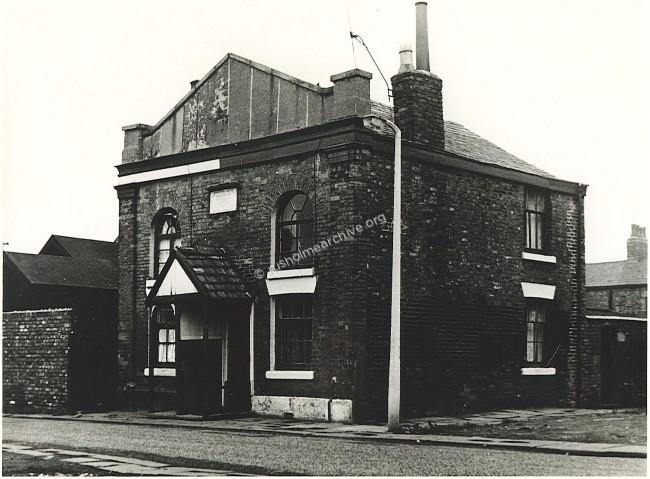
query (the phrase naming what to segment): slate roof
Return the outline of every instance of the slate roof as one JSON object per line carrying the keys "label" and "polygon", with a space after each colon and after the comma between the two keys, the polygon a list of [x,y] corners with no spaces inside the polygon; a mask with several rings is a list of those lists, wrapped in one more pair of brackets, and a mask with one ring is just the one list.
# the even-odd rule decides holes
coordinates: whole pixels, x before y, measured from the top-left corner
{"label": "slate roof", "polygon": [[39,254],[52,254],[46,252],[54,241],[55,243],[71,257],[82,258],[89,258],[109,260],[113,262],[117,261],[117,244],[113,242],[71,237],[59,235],[52,235],[46,243]]}
{"label": "slate roof", "polygon": [[247,300],[251,297],[237,269],[222,250],[207,248],[178,248],[173,252],[152,289],[150,297],[156,293],[174,259],[177,259],[179,263],[199,292],[208,298],[226,300]]}
{"label": "slate roof", "polygon": [[9,252],[3,252],[3,260],[13,265],[25,278],[32,285],[47,285],[104,289],[117,290],[118,268],[112,260],[88,258],[77,258],[49,255],[39,255]]}
{"label": "slate roof", "polygon": [[647,284],[647,259],[628,259],[628,260],[608,262],[586,264],[586,287],[598,287],[628,285],[642,285]]}
{"label": "slate roof", "polygon": [[[548,178],[556,179],[556,177],[522,160],[466,128],[461,124],[445,120],[445,151],[475,161]],[[393,120],[393,107],[371,100],[371,113],[381,117]],[[392,136],[392,130],[382,131],[382,133]]]}

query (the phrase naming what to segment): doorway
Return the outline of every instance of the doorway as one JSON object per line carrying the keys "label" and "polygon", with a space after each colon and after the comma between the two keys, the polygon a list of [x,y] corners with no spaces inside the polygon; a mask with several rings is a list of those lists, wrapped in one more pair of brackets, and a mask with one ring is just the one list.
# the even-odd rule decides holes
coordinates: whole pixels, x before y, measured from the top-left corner
{"label": "doorway", "polygon": [[179,361],[176,372],[177,386],[177,414],[213,414],[222,410],[222,386],[223,382],[222,371],[223,343],[222,339],[193,339],[189,340],[181,340],[178,344],[177,356]]}

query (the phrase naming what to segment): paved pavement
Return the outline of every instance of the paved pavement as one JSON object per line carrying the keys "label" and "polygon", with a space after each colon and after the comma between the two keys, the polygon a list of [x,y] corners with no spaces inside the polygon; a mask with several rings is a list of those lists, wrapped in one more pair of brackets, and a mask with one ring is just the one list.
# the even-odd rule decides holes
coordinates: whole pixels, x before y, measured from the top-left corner
{"label": "paved pavement", "polygon": [[478,413],[460,416],[452,416],[448,417],[440,416],[423,417],[406,421],[405,425],[434,427],[436,426],[491,425],[501,424],[505,421],[522,421],[547,418],[565,418],[571,416],[582,416],[613,413],[613,409],[585,409],[563,408],[541,408],[537,409],[505,409]]}
{"label": "paved pavement", "polygon": [[[209,421],[180,419],[172,414],[159,414],[154,418],[145,412],[130,412],[97,413],[78,416],[12,415],[16,417],[24,417],[104,423],[113,423],[149,426],[170,426],[182,428],[281,434],[309,437],[321,437],[388,442],[393,443],[430,444],[519,450],[539,452],[590,456],[647,458],[646,446],[605,443],[587,443],[563,441],[487,438],[488,437],[389,433],[384,425],[348,425],[336,423],[307,422],[284,419],[253,417]],[[415,421],[428,421],[435,420],[437,424],[449,425],[454,421],[466,421],[455,423],[493,424],[506,419],[574,414],[593,414],[594,410],[549,409],[534,410],[506,410],[469,416],[462,418],[426,418]]]}
{"label": "paved pavement", "polygon": [[3,439],[7,444],[29,446],[39,453],[51,449],[81,452],[93,462],[110,461],[94,455],[99,454],[112,458],[131,458],[180,467],[239,472],[260,475],[405,475],[409,476],[452,475],[547,475],[556,476],[579,475],[617,476],[626,475],[643,476],[646,472],[646,460],[638,458],[604,457],[591,457],[505,449],[499,450],[481,447],[461,447],[411,442],[391,442],[354,436],[348,438],[332,437],[322,434],[315,436],[273,431],[261,432],[246,430],[221,430],[203,427],[180,427],[176,424],[162,425],[97,422],[78,420],[28,419],[4,416],[3,421]]}
{"label": "paved pavement", "polygon": [[[104,472],[138,476],[154,476],[158,475],[167,476],[245,476],[250,474],[240,473],[230,470],[196,468],[190,467],[174,466],[164,463],[123,456],[101,454],[75,450],[52,448],[35,448],[25,445],[10,443],[2,443],[2,453],[12,453],[55,462],[58,460],[69,463],[80,464],[86,467],[95,468]],[[22,475],[25,471],[15,471]]]}

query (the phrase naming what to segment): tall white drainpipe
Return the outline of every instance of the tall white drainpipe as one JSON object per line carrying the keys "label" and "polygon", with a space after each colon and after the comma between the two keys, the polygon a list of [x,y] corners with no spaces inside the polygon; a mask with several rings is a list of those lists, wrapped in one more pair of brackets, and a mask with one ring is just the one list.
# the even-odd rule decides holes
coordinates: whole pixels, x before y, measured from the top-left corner
{"label": "tall white drainpipe", "polygon": [[401,358],[400,341],[401,323],[400,318],[401,310],[400,306],[401,296],[401,131],[392,121],[384,120],[395,131],[394,176],[393,226],[392,275],[391,316],[391,325],[389,369],[388,412],[388,427],[389,431],[395,431],[399,428],[400,420],[400,380]]}
{"label": "tall white drainpipe", "polygon": [[400,322],[401,278],[401,151],[401,131],[397,125],[389,120],[375,116],[366,116],[364,120],[364,127],[380,132],[387,124],[395,133],[394,148],[394,186],[393,219],[392,277],[391,310],[391,323],[389,369],[388,405],[388,429],[393,432],[399,428],[400,420]]}

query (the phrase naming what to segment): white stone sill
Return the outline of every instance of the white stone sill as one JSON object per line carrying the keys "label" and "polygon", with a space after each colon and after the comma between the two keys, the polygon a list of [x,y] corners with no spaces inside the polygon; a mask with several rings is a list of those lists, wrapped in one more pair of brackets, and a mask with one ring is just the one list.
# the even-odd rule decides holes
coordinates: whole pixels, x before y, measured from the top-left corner
{"label": "white stone sill", "polygon": [[[155,367],[153,370],[154,376],[165,377],[175,377],[176,375],[176,369],[174,368],[166,368]],[[144,374],[145,376],[149,376],[149,368],[147,367],[145,368],[144,369]]]}
{"label": "white stone sill", "polygon": [[556,374],[556,368],[532,367],[525,367],[520,369],[523,376],[551,376]]}
{"label": "white stone sill", "polygon": [[271,280],[276,279],[286,278],[305,277],[310,277],[315,275],[315,268],[310,268],[293,269],[285,270],[269,270],[267,275],[267,279]]}
{"label": "white stone sill", "polygon": [[265,375],[266,379],[287,380],[285,379],[294,380],[314,380],[314,371],[283,371],[275,370],[273,371],[266,371]]}
{"label": "white stone sill", "polygon": [[540,262],[551,263],[555,264],[557,261],[556,257],[552,255],[547,255],[535,253],[527,252],[522,252],[522,258],[526,260],[536,261]]}

